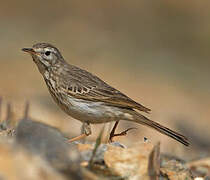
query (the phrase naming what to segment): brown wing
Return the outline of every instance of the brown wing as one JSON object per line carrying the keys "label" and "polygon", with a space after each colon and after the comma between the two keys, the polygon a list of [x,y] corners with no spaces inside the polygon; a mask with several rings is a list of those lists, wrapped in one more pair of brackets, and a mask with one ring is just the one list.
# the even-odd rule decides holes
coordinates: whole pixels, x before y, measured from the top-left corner
{"label": "brown wing", "polygon": [[92,101],[101,101],[106,103],[110,105],[121,107],[138,109],[139,110],[147,113],[151,110],[134,101],[119,91],[109,85],[97,77],[86,71],[74,66],[70,65],[67,64],[63,71],[62,72],[60,78],[62,78],[61,83],[63,83],[58,85],[64,89],[68,94],[77,98],[79,98]]}

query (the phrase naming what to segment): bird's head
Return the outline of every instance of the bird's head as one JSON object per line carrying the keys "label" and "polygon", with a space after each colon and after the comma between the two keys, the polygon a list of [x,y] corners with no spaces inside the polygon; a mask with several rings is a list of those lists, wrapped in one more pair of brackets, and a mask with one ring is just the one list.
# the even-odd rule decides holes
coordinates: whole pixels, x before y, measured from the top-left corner
{"label": "bird's head", "polygon": [[24,48],[22,49],[23,51],[28,53],[31,54],[32,57],[34,61],[37,65],[41,73],[44,69],[47,69],[55,64],[60,63],[58,62],[64,61],[64,60],[61,54],[57,48],[50,44],[46,43],[38,43],[32,46],[34,47],[31,48]]}

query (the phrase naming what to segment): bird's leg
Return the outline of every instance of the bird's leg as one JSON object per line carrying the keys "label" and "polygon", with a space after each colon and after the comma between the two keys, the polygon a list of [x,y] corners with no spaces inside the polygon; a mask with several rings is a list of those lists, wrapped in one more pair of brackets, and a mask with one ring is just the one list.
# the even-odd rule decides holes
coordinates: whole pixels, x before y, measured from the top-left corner
{"label": "bird's leg", "polygon": [[82,124],[81,129],[81,135],[85,134],[86,136],[83,137],[85,138],[82,138],[81,143],[83,143],[84,144],[86,140],[86,137],[90,135],[91,133],[91,129],[90,124],[85,122],[85,123]]}
{"label": "bird's leg", "polygon": [[113,138],[115,135],[115,131],[119,122],[120,121],[116,121],[110,133],[109,140],[109,142],[113,142]]}
{"label": "bird's leg", "polygon": [[68,142],[70,142],[77,141],[86,137],[90,135],[91,133],[91,129],[90,124],[85,122],[84,124],[83,122],[82,129],[82,134],[78,136],[68,140]]}
{"label": "bird's leg", "polygon": [[116,121],[112,130],[111,131],[109,139],[109,142],[113,142],[113,138],[116,136],[125,136],[129,130],[136,129],[138,128],[129,128],[121,132],[122,133],[115,134],[115,129],[116,131],[117,126],[119,123],[119,121]]}

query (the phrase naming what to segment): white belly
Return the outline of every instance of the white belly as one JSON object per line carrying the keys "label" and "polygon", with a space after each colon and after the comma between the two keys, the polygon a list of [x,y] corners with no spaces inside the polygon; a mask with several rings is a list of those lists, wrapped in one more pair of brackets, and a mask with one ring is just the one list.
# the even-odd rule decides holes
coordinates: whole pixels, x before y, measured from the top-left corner
{"label": "white belly", "polygon": [[68,100],[68,114],[74,118],[79,120],[83,122],[96,123],[102,123],[119,120],[122,118],[124,113],[122,112],[120,108],[106,105],[102,102],[96,102],[88,101],[80,99],[72,98],[74,97],[69,97]]}

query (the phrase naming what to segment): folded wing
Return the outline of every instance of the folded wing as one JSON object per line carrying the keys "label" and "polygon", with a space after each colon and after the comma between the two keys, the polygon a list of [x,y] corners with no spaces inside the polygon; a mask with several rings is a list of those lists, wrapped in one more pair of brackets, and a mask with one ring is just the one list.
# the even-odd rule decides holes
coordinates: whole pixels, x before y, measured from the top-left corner
{"label": "folded wing", "polygon": [[107,103],[107,105],[114,106],[122,107],[132,109],[136,109],[144,112],[149,113],[150,109],[145,107],[142,105],[136,102],[130,98],[114,88],[110,86],[106,83],[94,75],[90,73],[75,66],[74,66],[67,64],[68,68],[67,66],[62,73],[66,73],[63,75],[59,76],[66,79],[62,79],[60,86],[70,95],[74,97],[92,101],[101,101]]}

